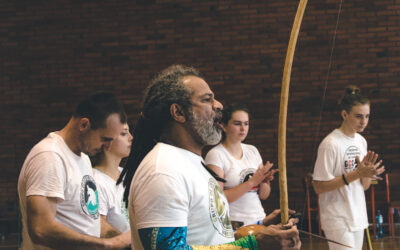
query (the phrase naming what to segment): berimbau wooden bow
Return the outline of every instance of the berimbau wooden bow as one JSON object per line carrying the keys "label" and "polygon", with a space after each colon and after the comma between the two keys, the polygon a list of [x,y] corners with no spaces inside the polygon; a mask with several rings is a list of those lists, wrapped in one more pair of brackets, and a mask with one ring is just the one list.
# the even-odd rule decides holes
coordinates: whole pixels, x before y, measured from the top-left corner
{"label": "berimbau wooden bow", "polygon": [[[287,177],[286,172],[286,134],[287,112],[290,80],[294,54],[298,36],[305,10],[308,0],[300,0],[300,2],[296,14],[289,41],[283,73],[281,95],[280,106],[278,140],[278,154],[279,176],[280,199],[281,219],[282,226],[284,225],[289,221],[288,204]],[[300,230],[300,232],[316,237],[350,248],[350,246],[316,235]]]}
{"label": "berimbau wooden bow", "polygon": [[281,218],[281,222],[283,225],[287,223],[289,219],[288,210],[288,194],[287,187],[286,164],[286,133],[287,111],[288,100],[290,80],[292,66],[294,53],[300,28],[304,13],[308,0],[300,0],[291,33],[287,51],[283,74],[280,104],[279,124],[278,141],[278,157],[279,177],[280,199]]}

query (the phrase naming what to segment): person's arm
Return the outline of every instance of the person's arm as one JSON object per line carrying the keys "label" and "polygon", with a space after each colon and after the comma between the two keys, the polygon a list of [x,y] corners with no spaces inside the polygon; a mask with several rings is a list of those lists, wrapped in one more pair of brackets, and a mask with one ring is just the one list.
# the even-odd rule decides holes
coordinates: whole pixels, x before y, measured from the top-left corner
{"label": "person's arm", "polygon": [[368,151],[367,155],[365,156],[361,162],[360,161],[358,156],[356,159],[358,167],[354,170],[341,176],[338,176],[329,181],[319,181],[313,180],[313,186],[316,193],[319,194],[335,190],[346,185],[346,182],[350,183],[359,179],[361,179],[362,184],[365,190],[369,188],[370,184],[370,179],[375,178],[379,179],[378,175],[382,174],[385,171],[384,166],[379,167],[383,161],[376,162],[379,155],[372,151]]}
{"label": "person's arm", "polygon": [[90,247],[94,249],[120,249],[130,245],[126,243],[126,236],[122,235],[108,239],[103,239],[78,233],[55,220],[57,202],[55,198],[34,195],[27,197],[27,211],[28,231],[31,238],[34,243],[44,245],[53,248],[58,248],[62,246],[67,249],[75,248],[76,249],[80,247],[85,248]]}
{"label": "person's arm", "polygon": [[111,225],[108,222],[105,215],[100,215],[101,228],[100,237],[103,238],[110,238],[114,236],[120,235],[122,233],[116,229]]}
{"label": "person's arm", "polygon": [[360,179],[362,186],[363,184],[363,189],[366,190],[370,187],[372,178],[362,178]]}
{"label": "person's arm", "polygon": [[259,185],[259,189],[258,194],[260,199],[262,200],[266,200],[269,196],[271,192],[271,187],[269,182],[263,182]]}
{"label": "person's arm", "polygon": [[[315,191],[318,195],[323,193],[332,191],[337,189],[346,185],[344,181],[342,176],[338,176],[328,181],[319,181],[313,180],[313,182],[312,183]],[[357,170],[354,170],[354,171],[344,174],[344,177],[348,183],[350,183],[354,181],[359,179],[359,174]]]}
{"label": "person's arm", "polygon": [[[225,195],[226,196],[229,203],[236,201],[238,199],[254,187],[257,186],[265,180],[270,174],[269,170],[272,166],[269,162],[265,165],[263,165],[258,168],[254,174],[249,180],[234,187],[229,189],[225,189],[224,191]],[[220,167],[210,164],[207,166],[214,171],[219,177],[224,178],[225,173],[224,172]],[[223,189],[223,183],[219,182],[220,185]]]}
{"label": "person's arm", "polygon": [[[370,187],[372,178],[380,180],[382,180],[382,178],[378,176],[383,173],[385,170],[384,166],[379,166],[382,164],[382,160],[381,160],[377,162],[378,156],[380,156],[372,151],[368,151],[367,155],[364,158],[362,162],[360,162],[359,157],[355,158],[359,166],[363,163],[366,167],[366,170],[370,170],[372,172],[369,174],[373,174],[372,177],[368,177],[368,176],[360,178],[360,180],[363,186],[364,190],[366,190]],[[370,157],[367,159],[365,158]]]}
{"label": "person's arm", "polygon": [[98,210],[100,215],[100,222],[101,226],[100,235],[101,238],[110,238],[121,234],[128,231],[129,241],[130,243],[130,226],[125,216],[120,213],[113,202],[113,201],[122,199],[122,197],[114,197],[118,193],[109,187],[107,183],[104,179],[104,175],[98,171],[94,169],[93,176],[96,182],[98,193],[99,202],[99,206]]}
{"label": "person's arm", "polygon": [[[271,190],[270,182],[274,180],[274,174],[280,170],[276,169],[272,169],[270,170],[269,170],[267,175],[263,182],[259,185],[259,192],[258,190],[259,197],[261,200],[265,200],[269,197]],[[266,164],[272,164],[273,166],[273,163],[269,163],[269,161],[268,160]]]}
{"label": "person's arm", "polygon": [[[110,238],[118,236],[121,241],[127,247],[131,244],[131,232],[130,230],[122,231],[122,232],[117,229],[107,221],[107,216],[101,215],[101,233],[100,237],[103,238]],[[118,222],[123,223],[122,219]]]}
{"label": "person's arm", "polygon": [[206,250],[237,249],[260,249],[267,246],[271,249],[281,248],[290,249],[300,249],[301,243],[297,228],[294,226],[287,230],[283,230],[281,226],[277,225],[272,225],[257,232],[255,236],[247,236],[226,244],[210,246],[204,245],[188,245],[186,241],[187,233],[187,227],[159,227],[139,229],[139,235],[144,249],[160,249],[164,250],[179,249],[193,249],[198,250],[202,249]]}
{"label": "person's arm", "polygon": [[[268,226],[274,224],[279,224],[281,221],[281,210],[279,209],[275,209],[275,210],[266,216],[265,217],[263,220],[263,225]],[[290,214],[288,215],[293,215],[297,212],[295,210],[289,209],[288,213]],[[295,220],[293,219],[290,220],[294,220],[295,223],[293,224],[297,223],[298,219]]]}

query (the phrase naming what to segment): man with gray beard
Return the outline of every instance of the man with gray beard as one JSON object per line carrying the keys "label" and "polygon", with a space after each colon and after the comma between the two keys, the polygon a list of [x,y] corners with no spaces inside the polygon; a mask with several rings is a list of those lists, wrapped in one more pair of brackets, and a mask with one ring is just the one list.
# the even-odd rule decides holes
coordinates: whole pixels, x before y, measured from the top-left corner
{"label": "man with gray beard", "polygon": [[131,153],[120,178],[126,187],[124,197],[129,203],[129,208],[133,247],[139,249],[259,249],[282,247],[286,249],[299,249],[301,245],[296,227],[285,230],[276,225],[268,227],[251,236],[245,237],[235,241],[232,227],[229,217],[229,206],[226,198],[215,178],[219,178],[204,165],[201,153],[204,146],[217,144],[221,138],[220,120],[222,107],[221,103],[214,99],[214,94],[196,69],[179,65],[173,65],[164,70],[152,81],[147,89],[139,118],[135,127]]}

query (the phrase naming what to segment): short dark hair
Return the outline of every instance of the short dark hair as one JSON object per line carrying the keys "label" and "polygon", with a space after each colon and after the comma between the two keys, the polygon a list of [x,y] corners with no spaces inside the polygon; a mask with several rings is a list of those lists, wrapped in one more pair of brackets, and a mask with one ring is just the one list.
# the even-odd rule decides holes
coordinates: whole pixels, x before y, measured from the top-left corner
{"label": "short dark hair", "polygon": [[343,96],[339,101],[339,104],[340,110],[345,110],[349,114],[352,108],[352,107],[358,104],[370,104],[370,101],[365,95],[361,94],[361,89],[356,86],[352,85],[348,85],[345,90],[345,94]]}
{"label": "short dark hair", "polygon": [[122,103],[118,100],[114,94],[101,91],[99,91],[92,94],[86,98],[81,101],[77,106],[73,114],[73,117],[78,118],[88,118],[91,125],[91,129],[95,129],[102,128],[106,127],[106,119],[112,114],[119,114],[121,123],[126,123],[127,117],[124,109]]}

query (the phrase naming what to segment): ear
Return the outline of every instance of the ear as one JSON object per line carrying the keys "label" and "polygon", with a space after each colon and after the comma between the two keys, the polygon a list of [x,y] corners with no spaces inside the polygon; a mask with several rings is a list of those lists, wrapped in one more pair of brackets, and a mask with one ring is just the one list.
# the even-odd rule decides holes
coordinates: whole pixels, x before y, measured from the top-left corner
{"label": "ear", "polygon": [[90,120],[87,118],[80,118],[78,122],[78,126],[80,131],[85,131],[91,128]]}
{"label": "ear", "polygon": [[221,127],[224,133],[225,132],[226,134],[226,128],[227,124],[224,124],[222,121],[221,123]]}
{"label": "ear", "polygon": [[182,108],[179,104],[173,103],[170,107],[170,113],[172,118],[179,123],[183,123],[186,122],[185,112],[184,112]]}
{"label": "ear", "polygon": [[347,110],[342,110],[341,113],[341,115],[344,121],[347,117],[348,115],[349,114],[345,111]]}

